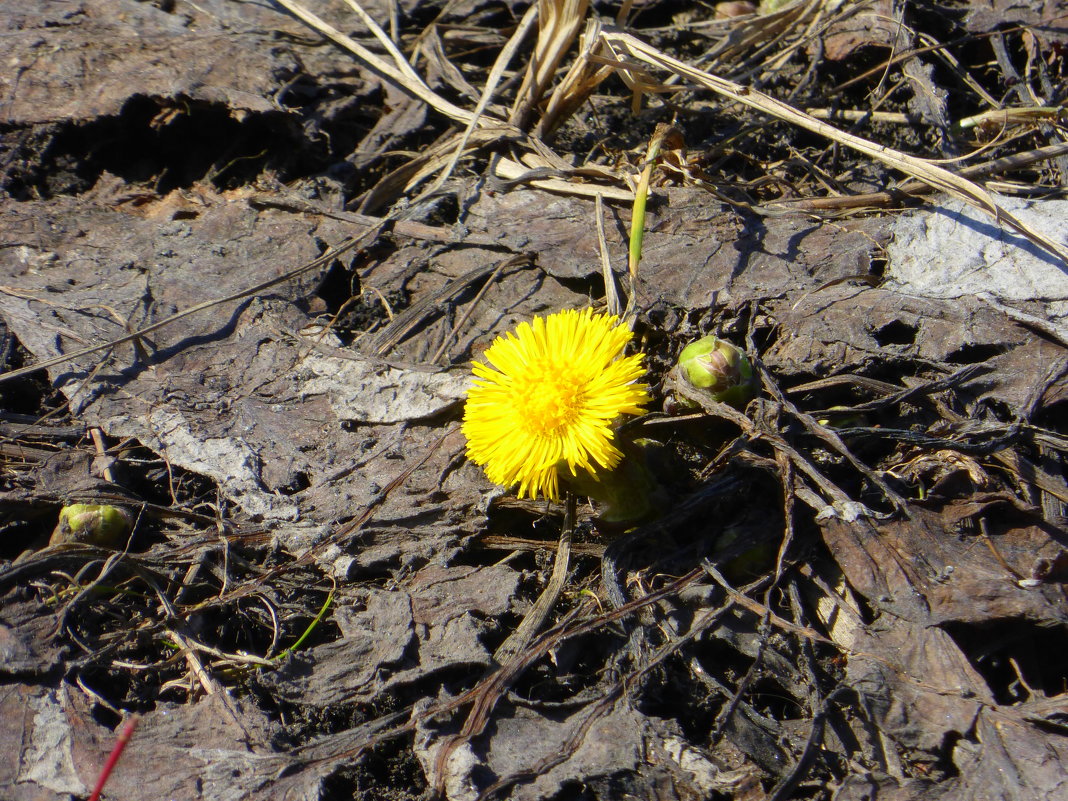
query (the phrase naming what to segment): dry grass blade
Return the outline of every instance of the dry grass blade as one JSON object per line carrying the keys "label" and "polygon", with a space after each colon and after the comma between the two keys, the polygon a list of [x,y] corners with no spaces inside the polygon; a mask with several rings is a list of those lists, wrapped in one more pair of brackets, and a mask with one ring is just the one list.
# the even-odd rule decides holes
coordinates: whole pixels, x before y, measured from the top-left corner
{"label": "dry grass blade", "polygon": [[[710,70],[730,64],[736,67],[744,59],[746,63],[754,63],[784,36],[804,25],[809,30],[822,19],[825,14],[834,12],[839,4],[822,0],[806,0],[802,2],[791,3],[773,13],[741,18],[725,39],[708,54]],[[768,68],[775,69],[790,56],[803,38],[798,43],[779,54]],[[805,24],[810,13],[814,15],[814,19]]]}
{"label": "dry grass blade", "polygon": [[[463,142],[461,134],[453,133],[423,151],[386,175],[362,197],[357,211],[362,214],[372,214],[391,203],[446,166],[457,151],[457,146]],[[498,124],[491,128],[481,127],[469,135],[467,142],[463,147],[463,152],[477,150],[489,144],[496,144],[516,133],[514,128]]]}
{"label": "dry grass blade", "polygon": [[[428,319],[439,314],[444,306],[454,300],[469,287],[505,269],[523,264],[529,261],[528,256],[515,256],[496,265],[484,264],[476,266],[460,277],[451,281],[435,293],[427,296],[421,301],[409,307],[400,314],[387,326],[372,337],[364,347],[365,352],[378,357],[385,357],[389,351]],[[441,354],[440,350],[431,361],[435,362]]]}
{"label": "dry grass blade", "polygon": [[1068,265],[1068,248],[1026,225],[1000,206],[987,191],[975,183],[924,160],[845,132],[818,120],[777,99],[758,91],[694,68],[623,32],[603,30],[601,36],[607,50],[617,58],[621,55],[666,70],[725,97],[805,129],[878,160],[919,180],[979,208]]}
{"label": "dry grass blade", "polygon": [[624,83],[632,94],[631,107],[632,113],[636,115],[640,112],[643,96],[647,94],[680,92],[683,88],[670,82],[659,83],[641,65],[614,56],[608,57],[596,53],[590,56],[591,62],[609,67],[617,71]]}
{"label": "dry grass blade", "polygon": [[[303,22],[344,48],[348,50],[373,71],[424,102],[447,117],[465,124],[474,119],[473,113],[455,105],[430,89],[399,53],[400,58],[395,67],[363,46],[293,0],[277,0],[279,4]],[[486,120],[484,124],[500,124],[498,120]],[[371,30],[381,32],[376,24]],[[387,38],[383,32],[381,38]]]}
{"label": "dry grass blade", "polygon": [[539,33],[535,49],[512,111],[510,122],[520,128],[526,128],[534,111],[552,80],[562,59],[575,40],[580,26],[585,19],[589,4],[587,0],[538,0]]}
{"label": "dry grass blade", "polygon": [[602,22],[596,19],[589,20],[581,38],[579,55],[552,93],[542,117],[535,129],[535,135],[541,139],[546,139],[586,101],[597,87],[613,72],[612,67],[597,63],[591,60],[591,56],[598,45]]}
{"label": "dry grass blade", "polygon": [[438,25],[432,24],[425,29],[410,59],[415,62],[424,62],[423,71],[428,77],[432,76],[450,87],[463,97],[477,104],[480,94],[455,63],[449,58]]}
{"label": "dry grass blade", "polygon": [[922,122],[921,118],[917,115],[905,112],[892,112],[874,111],[866,109],[810,108],[809,108],[804,112],[815,119],[826,120],[837,120],[854,123],[861,122],[876,122],[906,125],[914,125]]}
{"label": "dry grass blade", "polygon": [[606,241],[603,218],[603,194],[597,193],[595,200],[595,216],[598,239],[599,252],[605,289],[605,295],[606,307],[609,314],[615,316],[621,316],[623,309],[619,296],[614,273],[612,269]]}
{"label": "dry grass blade", "polygon": [[954,74],[982,99],[982,101],[993,108],[997,108],[1001,105],[961,64],[951,51],[946,46],[929,35],[919,31],[914,31],[919,41],[923,43],[922,48],[916,48],[917,53],[930,50],[952,70]]}
{"label": "dry grass blade", "polygon": [[505,269],[530,264],[530,257],[526,255],[514,256],[499,263],[468,306],[464,313],[448,334],[430,360],[430,364],[438,364],[440,359],[445,355],[458,334],[469,321],[475,310],[482,301],[489,289]]}
{"label": "dry grass blade", "polygon": [[386,34],[372,17],[354,0],[345,0],[346,4],[354,11],[391,56],[398,70],[414,83],[426,85],[420,75],[415,71],[390,37]]}
{"label": "dry grass blade", "polygon": [[598,184],[584,184],[553,177],[546,177],[542,168],[531,168],[511,159],[503,158],[495,164],[495,176],[509,182],[528,183],[532,186],[552,192],[568,195],[594,198],[599,195],[605,200],[610,200],[626,203],[632,202],[635,194],[628,189]]}
{"label": "dry grass blade", "polygon": [[498,55],[486,81],[472,118],[463,132],[457,145],[447,165],[440,175],[422,195],[427,195],[439,189],[452,172],[464,151],[478,122],[481,118],[512,59],[525,39],[536,18],[536,12],[533,6],[528,9],[510,40]]}

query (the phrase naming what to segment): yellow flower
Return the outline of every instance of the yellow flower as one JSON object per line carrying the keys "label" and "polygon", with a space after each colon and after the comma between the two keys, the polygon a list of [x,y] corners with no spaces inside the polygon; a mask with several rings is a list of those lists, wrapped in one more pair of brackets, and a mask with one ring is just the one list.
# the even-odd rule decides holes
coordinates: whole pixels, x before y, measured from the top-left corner
{"label": "yellow flower", "polygon": [[477,379],[467,395],[463,426],[470,458],[483,467],[491,481],[507,487],[519,483],[518,497],[543,495],[554,500],[560,497],[558,470],[566,463],[573,475],[581,467],[596,477],[596,470],[616,467],[622,455],[613,442],[612,424],[621,414],[641,414],[650,398],[647,385],[635,382],[644,374],[641,354],[618,358],[633,335],[615,316],[599,315],[588,309],[563,311],[520,324],[515,332],[496,338],[483,355],[489,364],[475,362],[472,368]]}

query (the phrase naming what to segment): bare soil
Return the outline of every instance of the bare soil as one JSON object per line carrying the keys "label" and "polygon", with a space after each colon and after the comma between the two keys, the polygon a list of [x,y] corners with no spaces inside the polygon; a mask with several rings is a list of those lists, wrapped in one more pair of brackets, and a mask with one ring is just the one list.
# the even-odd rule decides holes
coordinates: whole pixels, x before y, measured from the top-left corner
{"label": "bare soil", "polygon": [[[1068,798],[1068,530],[1066,516],[1068,322],[1066,84],[1068,5],[1062,0],[765,4],[665,2],[560,6],[553,41],[523,4],[498,0],[362,3],[382,37],[345,1],[11,0],[0,7],[5,56],[0,86],[0,798],[51,801],[89,798],[118,742],[128,737],[102,799],[681,799],[907,801]],[[603,259],[631,308],[657,406],[618,434],[643,449],[659,484],[655,514],[628,527],[604,523],[597,505],[516,501],[467,460],[459,424],[471,363],[496,336],[535,314],[610,302]],[[745,347],[759,376],[759,395],[741,411],[711,402],[685,416],[660,412],[681,347],[709,332]],[[974,179],[1001,210],[864,153],[817,122]],[[131,523],[116,539],[70,532],[59,516],[74,503],[116,506]],[[626,36],[741,88],[732,96],[705,90],[622,49]],[[647,167],[651,184],[640,265],[627,274],[634,190]],[[751,105],[766,96],[810,115],[809,128]]]}

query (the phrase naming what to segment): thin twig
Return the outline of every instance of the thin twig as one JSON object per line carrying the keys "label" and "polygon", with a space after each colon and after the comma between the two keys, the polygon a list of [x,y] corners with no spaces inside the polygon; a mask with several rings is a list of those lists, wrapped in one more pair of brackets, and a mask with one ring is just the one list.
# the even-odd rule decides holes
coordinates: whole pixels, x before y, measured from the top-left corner
{"label": "thin twig", "polygon": [[499,663],[503,663],[511,659],[526,647],[548,617],[559,598],[565,584],[570,563],[571,543],[576,517],[576,497],[568,490],[565,505],[565,513],[551,578],[537,600],[516,628],[494,653],[494,659]]}
{"label": "thin twig", "polygon": [[100,352],[137,339],[186,317],[214,308],[220,305],[256,295],[269,288],[288,281],[304,273],[327,264],[346,252],[378,238],[393,224],[389,221],[383,221],[373,229],[358,236],[351,237],[317,258],[280,276],[267,280],[223,298],[216,299],[197,304],[157,322],[102,344],[89,347],[1,374],[0,383],[75,360],[84,356]]}
{"label": "thin twig", "polygon": [[506,268],[519,266],[530,262],[530,257],[526,255],[520,255],[501,261],[486,280],[463,314],[445,338],[430,360],[430,364],[437,364],[459,332],[465,326],[477,307],[497,278]]}

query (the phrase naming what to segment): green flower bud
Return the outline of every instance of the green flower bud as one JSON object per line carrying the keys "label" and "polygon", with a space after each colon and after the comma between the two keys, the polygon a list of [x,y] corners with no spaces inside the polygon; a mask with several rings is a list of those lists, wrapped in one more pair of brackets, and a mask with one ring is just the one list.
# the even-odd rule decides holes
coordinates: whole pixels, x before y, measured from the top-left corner
{"label": "green flower bud", "polygon": [[672,386],[678,403],[684,407],[695,408],[700,406],[699,398],[726,403],[740,409],[756,394],[756,383],[752,366],[744,352],[732,344],[713,335],[708,335],[684,347],[672,376]]}
{"label": "green flower bud", "polygon": [[112,548],[121,544],[123,538],[130,530],[132,523],[129,513],[118,507],[107,505],[83,504],[71,504],[60,510],[58,523],[51,536],[49,544],[53,545],[65,543],[83,543]]}
{"label": "green flower bud", "polygon": [[866,426],[868,422],[863,414],[849,412],[848,407],[840,406],[833,406],[826,410],[826,415],[817,419],[818,424],[835,429]]}

